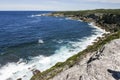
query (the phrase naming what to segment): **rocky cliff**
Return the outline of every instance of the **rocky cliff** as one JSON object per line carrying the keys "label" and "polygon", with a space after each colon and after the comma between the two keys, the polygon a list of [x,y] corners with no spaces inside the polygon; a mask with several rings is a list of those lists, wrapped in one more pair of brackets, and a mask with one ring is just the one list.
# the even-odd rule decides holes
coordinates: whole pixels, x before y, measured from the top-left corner
{"label": "rocky cliff", "polygon": [[[39,73],[35,75],[30,79],[33,80],[119,80],[120,78],[120,38],[120,9],[116,9],[118,10],[96,10],[88,11],[90,10],[85,11],[67,12],[57,12],[50,14],[47,15],[49,16],[53,16],[66,17],[70,17],[70,18],[79,20],[80,19],[87,22],[95,22],[96,25],[106,30],[107,31],[112,32],[108,35],[104,35],[106,36],[103,38],[99,38],[99,40],[92,45],[88,46],[85,50],[71,57],[64,62],[59,62],[54,66],[47,70],[41,73]],[[114,40],[115,39],[117,40]]]}
{"label": "rocky cliff", "polygon": [[57,12],[50,14],[53,16],[65,17],[69,17],[73,19],[77,19],[80,20],[78,19],[88,22],[95,22],[98,27],[102,27],[100,28],[107,30],[105,31],[109,31],[113,33],[120,30],[120,9],[98,9],[96,10],[92,10],[78,11],[71,11],[61,12]]}
{"label": "rocky cliff", "polygon": [[72,67],[58,74],[58,75],[51,79],[52,80],[119,80],[120,78],[120,39],[115,39],[117,40],[114,40],[107,44],[102,47],[97,51],[87,54],[86,57],[85,57],[75,65]]}
{"label": "rocky cliff", "polygon": [[[118,79],[120,75],[119,74],[120,66],[119,62],[120,56],[120,39],[117,38],[120,38],[120,31],[113,34],[107,36],[94,43],[94,45],[88,46],[88,48],[81,52],[71,57],[64,62],[59,62],[54,66],[47,70],[41,73],[39,73],[35,75],[30,79],[32,80],[65,80],[115,80],[113,79],[120,80]],[[117,40],[114,40],[115,39]],[[112,41],[113,40],[115,41]]]}

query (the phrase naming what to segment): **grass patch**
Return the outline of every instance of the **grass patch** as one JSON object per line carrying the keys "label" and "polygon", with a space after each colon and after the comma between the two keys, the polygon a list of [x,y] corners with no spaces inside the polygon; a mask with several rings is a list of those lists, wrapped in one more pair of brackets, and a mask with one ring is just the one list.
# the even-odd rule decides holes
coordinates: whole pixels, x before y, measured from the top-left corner
{"label": "grass patch", "polygon": [[32,77],[31,80],[47,80],[54,77],[56,75],[62,71],[71,67],[77,63],[78,61],[79,63],[80,58],[81,60],[83,55],[84,57],[84,54],[88,54],[87,53],[96,51],[101,47],[107,43],[108,43],[113,40],[116,39],[120,38],[120,31],[119,31],[115,33],[110,35],[106,35],[106,36],[103,40],[102,38],[98,41],[94,43],[94,44],[87,47],[87,49],[83,50],[85,51],[80,52],[77,54],[71,57],[64,62],[58,62],[56,65],[45,71]]}

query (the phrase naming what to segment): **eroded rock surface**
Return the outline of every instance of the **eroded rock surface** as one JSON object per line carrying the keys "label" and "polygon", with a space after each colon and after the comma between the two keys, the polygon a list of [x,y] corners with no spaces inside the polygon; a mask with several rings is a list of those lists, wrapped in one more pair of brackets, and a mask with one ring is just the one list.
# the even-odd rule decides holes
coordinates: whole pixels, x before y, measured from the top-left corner
{"label": "eroded rock surface", "polygon": [[52,79],[50,80],[120,80],[120,39],[117,39],[107,44],[102,47],[97,51],[92,53],[88,53],[86,57],[81,61],[79,61],[79,64],[77,64],[70,68],[62,72],[57,75]]}

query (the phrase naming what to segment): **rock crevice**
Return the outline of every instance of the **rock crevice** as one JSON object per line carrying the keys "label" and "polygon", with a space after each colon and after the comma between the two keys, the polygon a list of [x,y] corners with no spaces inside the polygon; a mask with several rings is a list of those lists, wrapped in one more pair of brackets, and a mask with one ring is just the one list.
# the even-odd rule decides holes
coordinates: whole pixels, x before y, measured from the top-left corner
{"label": "rock crevice", "polygon": [[99,49],[98,50],[98,51],[91,53],[87,54],[87,56],[83,59],[79,61],[79,65],[75,65],[72,67],[64,71],[63,71],[57,75],[53,78],[50,80],[120,80],[120,64],[117,63],[120,63],[120,39],[116,39],[105,45]]}

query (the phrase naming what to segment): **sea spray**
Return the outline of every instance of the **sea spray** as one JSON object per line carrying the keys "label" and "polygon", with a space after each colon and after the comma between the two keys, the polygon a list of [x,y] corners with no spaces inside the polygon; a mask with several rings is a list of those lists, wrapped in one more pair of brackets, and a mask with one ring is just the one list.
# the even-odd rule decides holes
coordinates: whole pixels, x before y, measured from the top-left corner
{"label": "sea spray", "polygon": [[[57,63],[58,62],[62,62],[66,60],[66,59],[83,50],[89,45],[93,45],[92,44],[97,37],[101,37],[104,32],[105,31],[102,31],[98,29],[97,28],[95,33],[97,33],[93,35],[88,37],[85,37],[81,39],[80,38],[78,42],[73,42],[71,41],[67,44],[69,45],[61,46],[57,51],[56,49],[55,54],[48,57],[42,56],[42,55],[35,57],[31,58],[31,61],[27,62],[29,63],[22,62],[18,64],[19,63],[9,63],[1,68],[0,70],[1,74],[0,72],[0,78],[3,80],[5,80],[9,78],[13,80],[15,80],[19,78],[22,78],[22,80],[29,80],[31,77],[33,75],[31,70],[34,69],[40,69],[38,70],[43,71],[51,67]],[[72,46],[67,46],[70,45]]]}
{"label": "sea spray", "polygon": [[[35,38],[35,42],[37,37],[37,45],[43,45],[47,43],[47,41],[39,39],[38,38],[42,38],[41,37],[42,35],[46,37],[51,36],[55,36],[48,32],[51,30],[53,30],[53,32],[55,35],[57,31],[56,29],[58,29],[58,31],[62,32],[63,30],[63,33],[66,32],[68,33],[70,31],[77,28],[78,31],[82,30],[82,28],[90,30],[92,30],[87,28],[91,27],[96,29],[93,30],[89,32],[91,32],[95,34],[88,35],[84,37],[77,38],[78,40],[76,41],[68,40],[67,44],[62,45],[54,51],[52,55],[48,56],[43,55],[39,54],[41,55],[35,57],[29,56],[30,59],[31,60],[26,62],[25,60],[21,58],[18,62],[9,62],[5,65],[0,68],[0,79],[5,80],[9,79],[11,80],[15,80],[19,78],[22,78],[22,80],[31,80],[29,79],[33,76],[32,71],[34,69],[40,69],[38,70],[43,71],[51,67],[57,63],[58,62],[62,62],[64,61],[75,54],[76,54],[81,51],[85,49],[88,45],[92,45],[92,44],[97,37],[101,37],[103,33],[106,33],[102,30],[98,29],[98,27],[93,26],[93,24],[88,27],[88,24],[86,28],[86,24],[85,22],[85,26],[83,25],[81,24],[79,25],[79,23],[82,23],[74,20],[61,18],[51,18],[45,17],[47,18],[42,18],[41,15],[37,14],[39,15],[33,15],[27,19],[25,15],[25,19],[20,17],[21,18],[15,21],[19,21],[20,19],[20,24],[17,24],[18,29],[17,29],[15,29],[19,31],[16,31],[24,35],[18,35],[17,32],[17,37],[20,37],[20,42],[22,38],[24,40],[26,38],[27,40],[27,41]],[[57,43],[61,44],[67,41],[66,40],[66,39],[57,40],[58,39],[54,38],[52,39],[56,39],[57,42]],[[16,42],[16,38],[17,40],[16,36],[15,39],[9,38],[8,40],[10,43],[10,40],[9,39],[12,39],[12,41]],[[21,30],[18,28],[20,28],[19,26],[23,26],[24,27],[28,27],[23,29],[21,28]],[[9,31],[13,30],[11,28],[10,30],[8,26],[8,31],[11,30]],[[33,21],[33,17],[35,17],[35,21]],[[49,23],[53,23],[51,27]],[[84,26],[84,27],[79,27],[79,28],[76,26]],[[23,33],[27,31],[28,29],[28,33]],[[39,22],[39,20],[42,20],[42,22]],[[74,28],[70,26],[72,26],[73,24]],[[51,34],[49,35],[44,35],[46,34]],[[65,32],[63,29],[66,29]],[[63,24],[65,25],[61,25],[61,23]],[[62,29],[61,31],[60,31],[61,27]],[[76,35],[78,34],[80,33],[76,33]],[[47,32],[45,31],[50,30]],[[29,34],[27,35],[26,36],[25,34]],[[13,17],[16,18],[16,17],[17,16]],[[68,21],[69,23],[69,24],[67,23]],[[78,23],[77,24],[77,25],[74,24]],[[60,26],[58,26],[59,23]],[[37,17],[37,22],[36,20]],[[15,26],[17,25],[12,25]],[[40,36],[35,36],[38,35]],[[25,54],[24,52],[23,55]],[[59,21],[57,21],[58,19]],[[58,24],[56,23],[58,22]],[[48,24],[48,26],[46,25]],[[42,32],[41,30],[42,28]],[[25,35],[25,38],[24,37],[24,36]],[[68,34],[67,36],[69,36]],[[46,47],[48,47],[47,45]],[[60,20],[61,19],[63,20]],[[24,23],[21,23],[22,22]],[[56,27],[57,25],[57,28]],[[63,26],[65,27],[62,27]],[[72,33],[73,35],[73,32]],[[37,34],[38,33],[40,34]],[[33,34],[35,35],[32,35]],[[66,38],[66,35],[65,36]],[[32,38],[29,38],[30,37]],[[48,39],[49,41],[49,38]],[[47,49],[46,50],[47,52]]]}

